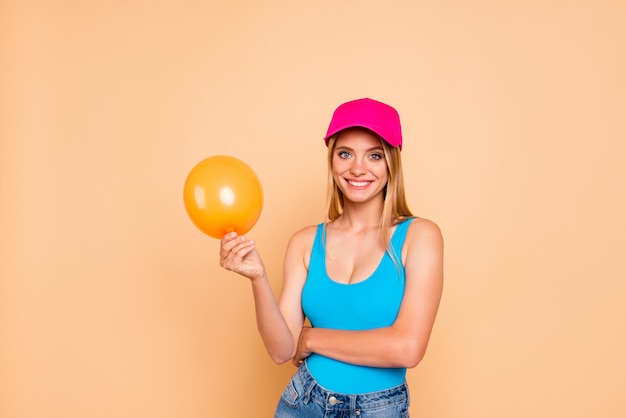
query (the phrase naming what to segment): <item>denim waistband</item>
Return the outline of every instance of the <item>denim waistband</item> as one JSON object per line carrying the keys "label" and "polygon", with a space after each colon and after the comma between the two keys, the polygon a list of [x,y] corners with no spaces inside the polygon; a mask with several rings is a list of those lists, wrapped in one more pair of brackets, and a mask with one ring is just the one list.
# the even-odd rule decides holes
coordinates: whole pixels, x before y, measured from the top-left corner
{"label": "denim waistband", "polygon": [[311,400],[319,404],[324,405],[326,409],[362,411],[367,410],[374,410],[388,407],[392,405],[405,402],[409,402],[409,392],[406,382],[398,386],[383,390],[369,393],[357,394],[347,394],[331,391],[319,385],[308,369],[305,362],[299,368],[294,378],[303,390],[305,403]]}

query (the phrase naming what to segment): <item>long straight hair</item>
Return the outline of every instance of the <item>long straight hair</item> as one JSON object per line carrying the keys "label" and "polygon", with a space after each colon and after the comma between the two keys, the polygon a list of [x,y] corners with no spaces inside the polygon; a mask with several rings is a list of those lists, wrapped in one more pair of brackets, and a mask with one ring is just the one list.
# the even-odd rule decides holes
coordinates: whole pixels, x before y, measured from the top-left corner
{"label": "long straight hair", "polygon": [[[400,257],[394,251],[391,245],[391,238],[390,227],[396,225],[404,220],[414,216],[410,210],[406,201],[401,155],[399,147],[393,147],[380,137],[387,166],[388,180],[383,193],[384,201],[379,228],[379,234],[382,238],[388,253],[397,266],[400,261]],[[333,158],[336,142],[340,133],[328,139],[328,173],[327,196],[327,217],[324,227],[324,243],[326,231],[326,223],[334,221],[344,212],[344,195],[334,180],[333,173]]]}

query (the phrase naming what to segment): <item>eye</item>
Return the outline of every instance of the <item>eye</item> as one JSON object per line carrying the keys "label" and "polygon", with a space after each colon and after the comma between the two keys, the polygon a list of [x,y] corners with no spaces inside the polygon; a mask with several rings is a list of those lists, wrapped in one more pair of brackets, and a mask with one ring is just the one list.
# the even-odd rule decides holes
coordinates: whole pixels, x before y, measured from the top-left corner
{"label": "eye", "polygon": [[343,150],[339,150],[337,154],[340,158],[345,159],[349,158],[352,155],[347,151]]}
{"label": "eye", "polygon": [[380,153],[376,152],[371,154],[370,153],[370,158],[374,160],[380,160],[384,158],[384,155]]}

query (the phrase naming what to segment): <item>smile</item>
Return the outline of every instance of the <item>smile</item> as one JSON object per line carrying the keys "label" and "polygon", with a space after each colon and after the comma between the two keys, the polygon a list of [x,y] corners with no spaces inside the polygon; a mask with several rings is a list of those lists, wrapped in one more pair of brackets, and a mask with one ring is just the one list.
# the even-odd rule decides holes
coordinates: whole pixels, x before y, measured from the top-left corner
{"label": "smile", "polygon": [[368,186],[371,182],[372,181],[354,181],[348,180],[348,182],[351,186],[356,187],[364,187]]}

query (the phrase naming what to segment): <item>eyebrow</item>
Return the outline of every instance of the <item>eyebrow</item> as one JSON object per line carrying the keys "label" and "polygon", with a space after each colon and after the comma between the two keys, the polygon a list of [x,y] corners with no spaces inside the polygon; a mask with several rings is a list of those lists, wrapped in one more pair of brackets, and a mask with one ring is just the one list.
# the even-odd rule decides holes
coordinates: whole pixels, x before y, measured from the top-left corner
{"label": "eyebrow", "polygon": [[[366,150],[367,152],[376,151],[381,150],[379,151],[384,151],[384,150],[382,146],[376,146],[369,148]],[[354,151],[354,149],[348,146],[342,145],[336,147],[336,150],[347,150]]]}

